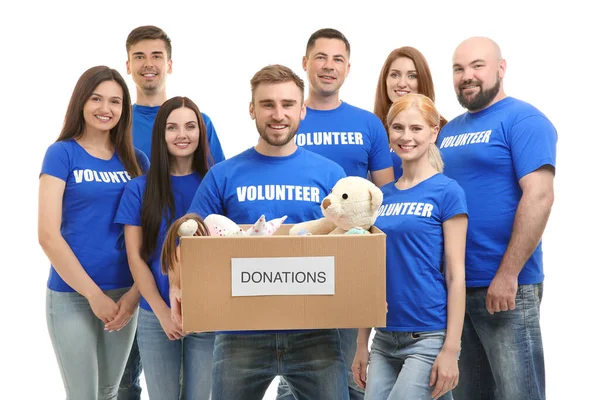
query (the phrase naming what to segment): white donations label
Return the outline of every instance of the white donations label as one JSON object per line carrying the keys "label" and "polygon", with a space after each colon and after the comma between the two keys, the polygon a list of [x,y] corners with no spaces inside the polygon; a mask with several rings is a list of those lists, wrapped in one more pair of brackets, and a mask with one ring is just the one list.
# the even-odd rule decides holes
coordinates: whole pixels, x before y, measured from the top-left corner
{"label": "white donations label", "polygon": [[326,256],[322,257],[279,257],[257,258],[231,258],[232,278],[232,297],[245,296],[296,295],[335,295],[335,260],[333,256]]}

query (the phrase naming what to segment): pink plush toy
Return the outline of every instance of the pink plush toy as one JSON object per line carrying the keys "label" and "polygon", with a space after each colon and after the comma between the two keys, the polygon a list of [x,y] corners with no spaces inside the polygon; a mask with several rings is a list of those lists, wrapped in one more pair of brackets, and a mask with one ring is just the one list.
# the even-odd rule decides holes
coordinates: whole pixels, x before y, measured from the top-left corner
{"label": "pink plush toy", "polygon": [[266,219],[264,215],[263,215],[256,221],[254,225],[246,230],[244,230],[237,224],[228,218],[224,216],[216,214],[209,214],[204,220],[204,222],[208,228],[211,236],[269,236],[274,234],[281,226],[288,216],[285,216],[268,221]]}

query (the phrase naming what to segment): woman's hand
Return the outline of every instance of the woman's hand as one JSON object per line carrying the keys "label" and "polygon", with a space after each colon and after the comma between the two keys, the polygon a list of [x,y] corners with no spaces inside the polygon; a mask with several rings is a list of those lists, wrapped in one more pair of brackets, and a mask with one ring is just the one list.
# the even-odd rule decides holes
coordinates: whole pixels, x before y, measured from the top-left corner
{"label": "woman's hand", "polygon": [[430,377],[430,386],[435,386],[432,395],[433,399],[437,399],[447,392],[453,389],[457,386],[459,377],[458,360],[458,356],[455,352],[444,350],[443,347],[441,351],[438,355],[433,365]]}
{"label": "woman's hand", "polygon": [[99,291],[91,296],[88,300],[91,308],[96,317],[103,321],[104,323],[108,323],[113,320],[116,316],[119,310],[119,306],[109,297],[101,291]]}
{"label": "woman's hand", "polygon": [[362,389],[366,389],[367,373],[367,369],[369,357],[369,351],[367,345],[358,345],[352,367],[353,376],[355,381]]}
{"label": "woman's hand", "polygon": [[185,334],[182,329],[181,325],[174,322],[171,316],[171,311],[167,306],[164,309],[156,313],[157,318],[158,318],[162,328],[165,333],[170,340],[177,340],[185,336]]}
{"label": "woman's hand", "polygon": [[139,305],[139,292],[135,289],[131,289],[124,294],[123,294],[116,304],[119,308],[118,312],[113,320],[105,325],[105,330],[110,331],[108,332],[118,331],[127,325],[133,317]]}

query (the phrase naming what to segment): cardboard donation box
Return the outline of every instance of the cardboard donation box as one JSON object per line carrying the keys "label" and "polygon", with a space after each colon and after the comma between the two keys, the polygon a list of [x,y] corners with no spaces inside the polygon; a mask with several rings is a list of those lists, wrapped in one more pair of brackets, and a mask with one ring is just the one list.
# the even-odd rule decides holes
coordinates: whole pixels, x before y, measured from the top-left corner
{"label": "cardboard donation box", "polygon": [[371,235],[334,235],[288,236],[291,225],[281,226],[274,236],[181,237],[182,318],[184,330],[193,332],[239,330],[306,329],[381,327],[386,325],[386,294],[385,235],[375,227],[371,228]]}

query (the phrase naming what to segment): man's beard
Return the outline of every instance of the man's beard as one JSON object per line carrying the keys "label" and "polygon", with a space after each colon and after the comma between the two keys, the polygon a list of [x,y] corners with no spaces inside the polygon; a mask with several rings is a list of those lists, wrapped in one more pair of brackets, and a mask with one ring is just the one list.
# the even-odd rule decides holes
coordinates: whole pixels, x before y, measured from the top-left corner
{"label": "man's beard", "polygon": [[[457,98],[461,106],[465,108],[470,111],[475,111],[480,110],[488,106],[498,94],[500,89],[500,85],[501,81],[497,73],[497,80],[494,86],[488,89],[484,90],[483,89],[480,81],[471,80],[460,85],[459,90],[459,94],[457,94]],[[472,84],[477,84],[480,88],[480,92],[471,98],[471,100],[467,100],[462,94],[462,87]]]}
{"label": "man's beard", "polygon": [[154,94],[158,92],[161,87],[160,83],[147,83],[149,84],[141,85],[141,87],[144,93],[149,94]]}
{"label": "man's beard", "polygon": [[294,139],[297,131],[297,126],[295,129],[291,126],[289,126],[290,131],[287,136],[284,137],[277,140],[272,140],[266,132],[268,128],[265,126],[264,130],[261,130],[257,121],[256,123],[257,129],[262,139],[268,144],[272,146],[281,147],[287,145],[290,141]]}

